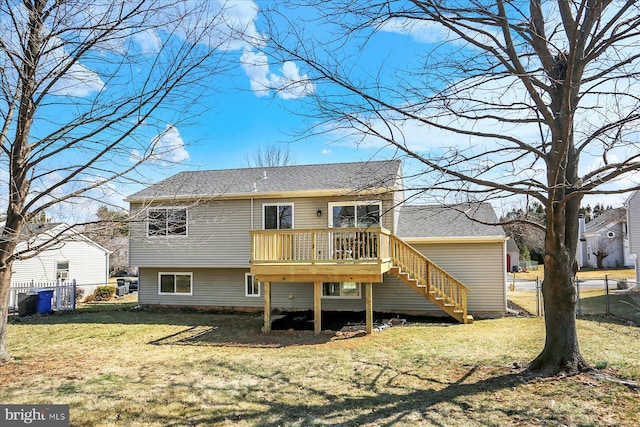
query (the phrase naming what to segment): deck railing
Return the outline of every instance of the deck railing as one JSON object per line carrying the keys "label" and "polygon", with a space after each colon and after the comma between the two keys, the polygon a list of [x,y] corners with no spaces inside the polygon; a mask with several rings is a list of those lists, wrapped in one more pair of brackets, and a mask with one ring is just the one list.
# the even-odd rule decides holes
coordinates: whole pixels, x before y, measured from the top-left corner
{"label": "deck railing", "polygon": [[296,263],[305,264],[328,263],[369,263],[386,261],[390,259],[390,232],[380,227],[362,229],[358,228],[293,229],[269,230],[251,230],[252,248],[251,259],[253,263]]}
{"label": "deck railing", "polygon": [[398,238],[394,235],[390,236],[392,264],[410,275],[410,277],[418,282],[418,286],[423,287],[427,293],[432,293],[436,299],[441,299],[442,303],[463,311],[463,320],[467,315],[467,294],[469,290],[467,287],[408,244]]}
{"label": "deck railing", "polygon": [[467,318],[467,294],[469,290],[466,286],[412,247],[382,227],[364,229],[352,228],[296,229],[274,230],[251,230],[251,265],[307,265],[328,264],[339,265],[368,264],[385,264],[397,268],[404,273],[405,278],[412,287],[416,286],[424,291],[426,297],[435,302],[451,314],[465,322]]}

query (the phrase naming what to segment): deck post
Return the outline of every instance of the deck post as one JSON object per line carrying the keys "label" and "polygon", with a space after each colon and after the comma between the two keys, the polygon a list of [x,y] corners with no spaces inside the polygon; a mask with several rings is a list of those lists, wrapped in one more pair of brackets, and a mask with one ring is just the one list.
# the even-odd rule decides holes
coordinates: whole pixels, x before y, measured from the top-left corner
{"label": "deck post", "polygon": [[321,304],[322,286],[322,282],[314,282],[314,334],[316,335],[320,334],[321,330]]}
{"label": "deck post", "polygon": [[264,282],[264,327],[263,329],[264,333],[271,333],[271,318],[270,316],[271,312],[271,282]]}
{"label": "deck post", "polygon": [[373,330],[373,313],[372,304],[373,300],[372,289],[372,284],[373,283],[369,282],[365,284],[366,292],[366,333],[371,334]]}

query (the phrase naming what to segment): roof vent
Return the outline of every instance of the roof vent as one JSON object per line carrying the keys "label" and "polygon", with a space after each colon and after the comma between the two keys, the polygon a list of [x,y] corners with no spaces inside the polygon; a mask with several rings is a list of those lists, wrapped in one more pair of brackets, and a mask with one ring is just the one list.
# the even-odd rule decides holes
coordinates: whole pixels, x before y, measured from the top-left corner
{"label": "roof vent", "polygon": [[257,185],[255,181],[253,184],[253,190],[251,191],[255,192],[259,191],[257,189]]}
{"label": "roof vent", "polygon": [[267,170],[263,171],[263,179],[267,179],[267,171],[265,171]]}

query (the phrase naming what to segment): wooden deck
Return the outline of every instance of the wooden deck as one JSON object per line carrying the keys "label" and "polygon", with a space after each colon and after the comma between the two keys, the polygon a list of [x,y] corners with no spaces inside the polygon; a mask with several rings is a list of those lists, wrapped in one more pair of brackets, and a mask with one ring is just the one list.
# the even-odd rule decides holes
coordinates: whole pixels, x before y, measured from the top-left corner
{"label": "wooden deck", "polygon": [[473,317],[467,314],[467,287],[408,244],[384,228],[374,227],[362,230],[358,228],[263,230],[251,230],[251,273],[265,285],[265,332],[270,331],[270,291],[272,282],[313,282],[314,296],[315,332],[320,333],[321,282],[359,282],[365,284],[367,331],[371,333],[372,305],[372,283],[381,283],[385,272],[391,272],[413,289],[461,323],[473,323]]}
{"label": "wooden deck", "polygon": [[252,245],[251,252],[251,272],[260,282],[336,282],[347,281],[379,283],[383,281],[383,274],[391,269],[390,242],[391,232],[378,227],[371,229],[363,230],[356,228],[322,229],[251,230]]}

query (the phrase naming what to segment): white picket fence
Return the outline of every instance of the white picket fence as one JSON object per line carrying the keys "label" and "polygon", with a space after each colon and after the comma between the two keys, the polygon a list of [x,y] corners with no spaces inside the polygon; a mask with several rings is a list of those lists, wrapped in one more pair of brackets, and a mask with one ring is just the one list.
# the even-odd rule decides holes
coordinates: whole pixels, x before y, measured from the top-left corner
{"label": "white picket fence", "polygon": [[75,310],[76,306],[76,302],[75,298],[76,292],[76,279],[68,281],[59,280],[53,281],[39,281],[13,282],[10,287],[9,304],[9,311],[18,311],[18,294],[25,293],[36,292],[40,290],[53,290],[52,310]]}

